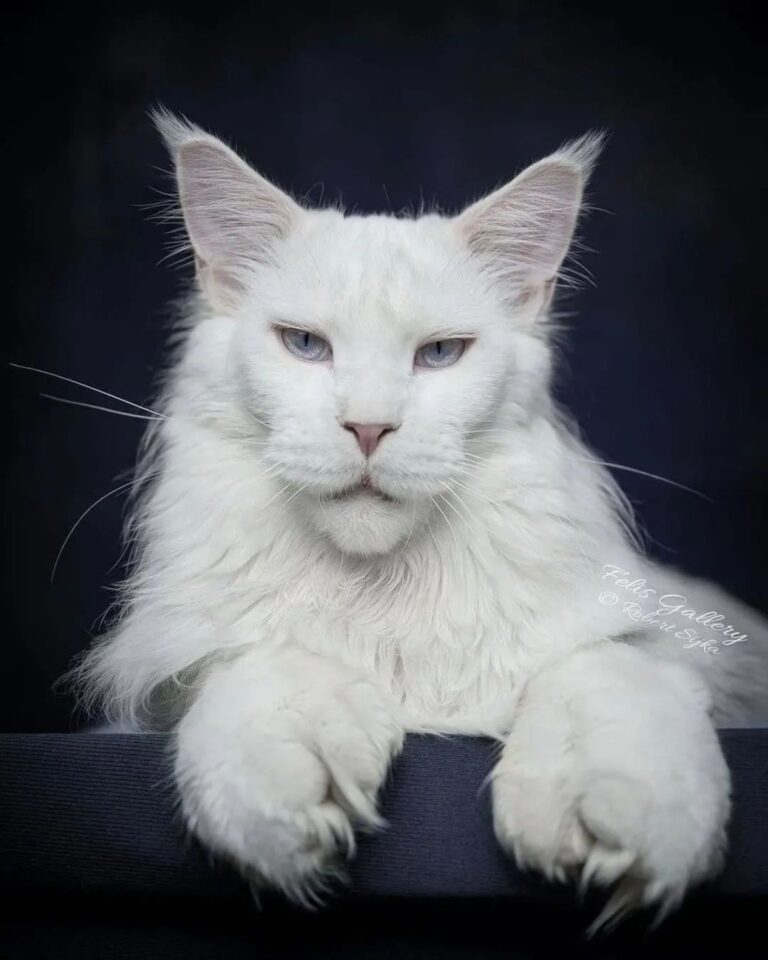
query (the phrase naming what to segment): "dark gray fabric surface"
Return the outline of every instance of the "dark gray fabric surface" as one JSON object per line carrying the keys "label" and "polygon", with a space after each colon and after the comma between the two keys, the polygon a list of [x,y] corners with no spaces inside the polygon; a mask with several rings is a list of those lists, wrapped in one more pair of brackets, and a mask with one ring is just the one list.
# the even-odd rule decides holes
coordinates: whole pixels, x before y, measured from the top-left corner
{"label": "dark gray fabric surface", "polygon": [[535,960],[556,956],[576,960],[653,960],[763,958],[768,870],[768,730],[722,732],[722,739],[734,778],[734,811],[728,867],[717,883],[689,897],[684,908],[651,933],[648,916],[633,917],[611,934],[588,942],[583,933],[604,899],[598,891],[579,904],[573,891],[521,874],[501,853],[493,840],[488,792],[480,787],[493,762],[494,745],[480,739],[409,737],[382,799],[390,829],[361,839],[350,885],[311,915],[267,894],[257,906],[232,870],[212,865],[205,853],[187,839],[174,813],[174,794],[169,778],[168,739],[160,736],[38,735],[0,737],[0,959],[5,960],[262,960]]}
{"label": "dark gray fabric surface", "polygon": [[[0,880],[17,888],[29,885],[127,894],[151,891],[155,895],[228,897],[243,887],[228,868],[212,866],[207,855],[186,837],[174,811],[174,791],[169,777],[168,738],[157,735],[11,735],[0,738]],[[520,873],[499,850],[492,833],[489,792],[481,786],[493,763],[494,745],[482,739],[411,737],[395,764],[381,802],[389,829],[360,839],[357,856],[351,866],[351,895],[508,897],[539,901],[572,896],[570,892]],[[715,889],[722,895],[768,895],[768,730],[722,731],[722,740],[734,779],[734,808],[728,864]]]}

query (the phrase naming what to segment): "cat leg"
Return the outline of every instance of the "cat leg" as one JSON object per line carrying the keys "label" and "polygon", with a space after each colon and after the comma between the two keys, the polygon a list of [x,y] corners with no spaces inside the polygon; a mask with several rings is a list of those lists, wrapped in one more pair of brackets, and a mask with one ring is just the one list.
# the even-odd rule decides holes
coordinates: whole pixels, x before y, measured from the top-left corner
{"label": "cat leg", "polygon": [[273,885],[299,901],[311,899],[354,847],[353,828],[380,825],[375,798],[393,755],[401,748],[403,736],[395,705],[377,682],[326,658],[291,648],[267,653],[254,650],[213,667],[177,732],[175,771],[184,819],[190,830],[211,850],[234,863],[254,885]]}
{"label": "cat leg", "polygon": [[522,867],[531,866],[558,880],[580,875],[582,882],[616,886],[596,926],[633,907],[658,904],[662,915],[679,903],[687,887],[714,873],[722,863],[729,806],[729,775],[709,713],[709,696],[703,683],[686,667],[657,660],[621,642],[604,642],[583,648],[529,679],[492,782],[496,836]]}

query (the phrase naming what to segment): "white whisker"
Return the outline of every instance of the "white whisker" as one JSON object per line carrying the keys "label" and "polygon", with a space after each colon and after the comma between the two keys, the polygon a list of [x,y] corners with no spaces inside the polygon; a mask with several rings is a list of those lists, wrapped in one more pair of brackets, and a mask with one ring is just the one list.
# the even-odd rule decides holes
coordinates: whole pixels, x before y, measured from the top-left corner
{"label": "white whisker", "polygon": [[431,497],[430,499],[445,521],[450,531],[455,544],[460,548],[460,542],[456,534],[456,532],[447,515],[440,506],[436,497]]}
{"label": "white whisker", "polygon": [[151,478],[155,474],[150,474],[142,478],[134,478],[120,485],[99,498],[88,507],[78,518],[67,534],[56,556],[50,575],[50,582],[53,582],[60,559],[68,543],[81,523],[88,515],[88,514],[106,499]]}
{"label": "white whisker", "polygon": [[[465,523],[467,523],[467,517],[460,513],[450,500],[443,494],[438,494],[439,498]],[[441,485],[450,493],[456,495],[448,483],[444,481],[440,481]],[[460,498],[459,501],[461,503]]]}
{"label": "white whisker", "polygon": [[503,508],[500,502],[483,495],[469,485],[464,483],[457,478],[453,478],[452,482],[471,495],[484,502],[499,509]]}
{"label": "white whisker", "polygon": [[51,377],[55,379],[75,385],[102,395],[159,418],[165,418],[164,415],[152,409],[133,402],[121,397],[85,383],[59,374],[39,368],[13,362],[8,364],[15,368]]}
{"label": "white whisker", "polygon": [[109,413],[116,415],[141,420],[155,422],[168,419],[164,416],[159,415],[155,416],[134,413],[127,411],[121,411],[99,405],[74,400],[44,393],[40,393],[40,396],[49,399],[66,404]]}
{"label": "white whisker", "polygon": [[403,547],[403,552],[407,548],[410,543],[415,529],[416,513],[416,504],[411,502],[411,521],[407,538],[404,542]]}
{"label": "white whisker", "polygon": [[666,477],[628,466],[599,459],[594,459],[579,457],[574,458],[584,462],[602,466],[609,468],[617,469],[636,474],[660,481],[683,490],[694,494],[710,502],[714,502],[710,497],[695,489]]}
{"label": "white whisker", "polygon": [[304,484],[297,489],[287,500],[283,502],[282,507],[284,508],[298,495],[305,490],[308,484]]}
{"label": "white whisker", "polygon": [[265,509],[275,500],[283,493],[290,488],[292,484],[288,482],[270,498],[266,503],[262,505],[261,510]]}

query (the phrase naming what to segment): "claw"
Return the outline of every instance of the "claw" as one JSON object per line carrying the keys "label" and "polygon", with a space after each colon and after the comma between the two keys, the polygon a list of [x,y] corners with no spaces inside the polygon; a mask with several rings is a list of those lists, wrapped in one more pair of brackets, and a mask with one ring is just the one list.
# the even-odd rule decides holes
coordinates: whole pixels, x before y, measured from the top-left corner
{"label": "claw", "polygon": [[624,875],[636,859],[636,854],[625,850],[608,850],[599,846],[595,846],[585,862],[580,879],[580,888],[583,893],[591,883],[596,882],[601,885],[608,885]]}

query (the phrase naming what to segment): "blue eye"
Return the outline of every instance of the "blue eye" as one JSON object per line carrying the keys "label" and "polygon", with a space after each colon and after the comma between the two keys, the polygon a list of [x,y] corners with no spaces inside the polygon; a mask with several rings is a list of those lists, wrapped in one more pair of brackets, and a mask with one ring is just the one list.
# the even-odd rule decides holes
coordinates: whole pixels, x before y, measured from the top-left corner
{"label": "blue eye", "polygon": [[294,355],[304,360],[311,361],[320,361],[328,359],[332,353],[330,344],[322,338],[305,330],[293,328],[280,328],[280,336],[285,347]]}
{"label": "blue eye", "polygon": [[446,367],[456,363],[465,351],[467,341],[459,338],[437,340],[426,344],[417,350],[415,357],[415,366],[434,368]]}

